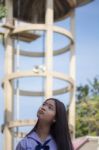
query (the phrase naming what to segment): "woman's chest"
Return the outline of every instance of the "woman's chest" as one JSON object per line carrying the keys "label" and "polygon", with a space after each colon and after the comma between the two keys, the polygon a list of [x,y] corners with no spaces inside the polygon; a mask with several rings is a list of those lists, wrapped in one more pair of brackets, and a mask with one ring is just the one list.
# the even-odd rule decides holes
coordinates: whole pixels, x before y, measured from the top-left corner
{"label": "woman's chest", "polygon": [[57,150],[56,144],[52,141],[48,142],[50,143],[45,143],[41,144],[40,142],[37,142],[31,139],[32,140],[28,140],[26,146],[27,144],[26,149],[27,150]]}

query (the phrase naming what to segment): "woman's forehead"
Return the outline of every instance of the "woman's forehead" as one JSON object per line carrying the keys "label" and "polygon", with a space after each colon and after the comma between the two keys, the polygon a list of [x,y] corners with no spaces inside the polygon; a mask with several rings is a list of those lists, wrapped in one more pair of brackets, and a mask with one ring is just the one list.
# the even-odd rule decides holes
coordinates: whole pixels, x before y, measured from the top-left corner
{"label": "woman's forehead", "polygon": [[47,100],[43,103],[46,103],[55,107],[55,101],[51,100]]}

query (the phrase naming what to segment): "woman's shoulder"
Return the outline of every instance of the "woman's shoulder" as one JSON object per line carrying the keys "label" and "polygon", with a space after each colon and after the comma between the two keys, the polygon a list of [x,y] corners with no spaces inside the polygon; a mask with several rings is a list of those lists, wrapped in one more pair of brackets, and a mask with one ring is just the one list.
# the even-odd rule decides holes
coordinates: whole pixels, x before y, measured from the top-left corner
{"label": "woman's shoulder", "polygon": [[17,145],[16,150],[28,150],[26,149],[32,145],[34,145],[34,143],[32,139],[32,136],[34,136],[34,132],[32,132],[32,133],[28,135],[21,140],[19,142]]}
{"label": "woman's shoulder", "polygon": [[24,137],[22,140],[21,139],[17,145],[16,150],[22,150],[20,149],[25,150],[26,150],[27,144],[27,137]]}

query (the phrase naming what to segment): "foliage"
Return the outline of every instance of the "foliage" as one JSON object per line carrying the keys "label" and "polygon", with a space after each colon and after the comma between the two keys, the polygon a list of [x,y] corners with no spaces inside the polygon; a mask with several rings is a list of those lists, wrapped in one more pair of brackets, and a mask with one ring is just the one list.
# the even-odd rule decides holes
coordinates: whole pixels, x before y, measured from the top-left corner
{"label": "foliage", "polygon": [[92,82],[90,81],[88,81],[88,84],[81,86],[83,85],[78,86],[77,89],[77,94],[76,115],[76,137],[78,137],[86,135],[94,135],[99,136],[99,81],[98,77],[95,77]]}
{"label": "foliage", "polygon": [[6,9],[1,3],[0,5],[0,19],[1,19],[6,16]]}

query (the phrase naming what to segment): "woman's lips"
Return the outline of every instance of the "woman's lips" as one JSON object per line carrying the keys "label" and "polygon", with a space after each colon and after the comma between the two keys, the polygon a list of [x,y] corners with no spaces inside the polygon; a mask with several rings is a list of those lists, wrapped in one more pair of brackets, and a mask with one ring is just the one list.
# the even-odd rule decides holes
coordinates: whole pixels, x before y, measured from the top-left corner
{"label": "woman's lips", "polygon": [[44,111],[43,110],[39,110],[40,115],[41,114],[44,114]]}

